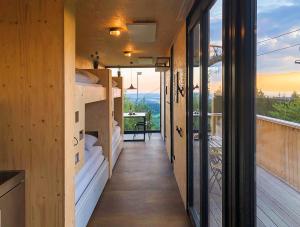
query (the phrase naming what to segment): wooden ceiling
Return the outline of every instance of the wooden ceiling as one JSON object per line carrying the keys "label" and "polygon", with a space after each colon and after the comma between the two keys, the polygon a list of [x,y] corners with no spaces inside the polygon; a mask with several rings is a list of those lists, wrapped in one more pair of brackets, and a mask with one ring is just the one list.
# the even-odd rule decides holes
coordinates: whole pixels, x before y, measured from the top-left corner
{"label": "wooden ceiling", "polygon": [[[187,13],[192,4],[192,0],[77,0],[76,27],[76,47],[77,55],[83,58],[89,58],[90,54],[98,50],[100,57],[100,63],[106,66],[130,66],[130,61],[134,62],[134,65],[138,65],[137,60],[138,57],[156,57],[167,56],[169,48],[181,25],[184,21]],[[137,22],[157,22],[156,41],[152,43],[141,43],[133,42],[128,34],[126,24]],[[114,37],[109,35],[109,27],[121,27],[123,30],[119,37]],[[131,58],[123,56],[123,51],[134,51]]]}

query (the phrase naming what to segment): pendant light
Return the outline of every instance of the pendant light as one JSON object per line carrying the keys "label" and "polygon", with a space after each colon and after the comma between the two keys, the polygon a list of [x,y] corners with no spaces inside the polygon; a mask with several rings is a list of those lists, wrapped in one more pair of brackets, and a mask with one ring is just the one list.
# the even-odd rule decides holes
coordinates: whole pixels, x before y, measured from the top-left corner
{"label": "pendant light", "polygon": [[121,68],[119,67],[118,69],[117,76],[120,77],[121,77]]}
{"label": "pendant light", "polygon": [[132,66],[133,62],[130,62],[131,66],[131,86],[130,84],[129,88],[126,89],[128,90],[133,90],[137,89],[133,86],[132,81]]}

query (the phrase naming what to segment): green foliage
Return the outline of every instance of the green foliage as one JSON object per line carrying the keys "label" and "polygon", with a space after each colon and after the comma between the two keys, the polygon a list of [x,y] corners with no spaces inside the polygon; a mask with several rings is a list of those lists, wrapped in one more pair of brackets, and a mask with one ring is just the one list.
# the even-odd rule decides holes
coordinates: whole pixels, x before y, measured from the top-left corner
{"label": "green foliage", "polygon": [[[148,129],[149,130],[159,130],[160,128],[160,113],[155,114],[151,113],[153,112],[151,108],[146,102],[145,98],[135,102],[131,101],[128,97],[124,96],[124,111],[126,112],[130,112],[130,110],[134,112],[146,112],[148,113],[146,118],[150,123]],[[126,131],[132,131],[136,130],[135,126],[137,122],[142,121],[142,119],[132,118],[126,118],[124,122],[125,130]]]}
{"label": "green foliage", "polygon": [[257,114],[271,117],[279,119],[293,122],[300,123],[300,95],[295,92],[293,92],[290,98],[270,97],[265,96],[263,92],[260,90],[258,90],[256,96],[256,102]]}
{"label": "green foliage", "polygon": [[274,110],[272,111],[270,111],[270,115],[275,118],[276,118],[293,122],[300,123],[300,99],[298,95],[296,96],[298,97],[294,96],[290,101],[282,103],[275,103],[273,106]]}

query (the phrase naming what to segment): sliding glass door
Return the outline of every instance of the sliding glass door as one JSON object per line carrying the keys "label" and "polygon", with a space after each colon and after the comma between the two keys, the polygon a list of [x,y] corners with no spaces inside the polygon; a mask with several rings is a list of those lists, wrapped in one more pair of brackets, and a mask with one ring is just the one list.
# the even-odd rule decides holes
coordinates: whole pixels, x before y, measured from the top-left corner
{"label": "sliding glass door", "polygon": [[222,62],[222,0],[218,0],[211,4],[207,4],[204,11],[201,11],[199,17],[189,29],[189,63],[188,122],[189,128],[188,132],[189,172],[189,205],[189,210],[192,218],[196,226],[222,226],[222,186],[223,170],[222,166],[223,160],[223,129],[223,85]]}
{"label": "sliding glass door", "polygon": [[208,124],[207,137],[208,151],[207,149],[208,165],[207,164],[208,172],[208,202],[209,216],[208,220],[209,226],[222,226],[222,178],[223,173],[222,169],[223,151],[222,147],[223,141],[223,134],[222,130],[223,122],[223,88],[222,53],[222,0],[217,0],[208,12],[209,23],[209,27],[208,31],[209,35],[208,43],[209,53],[207,57],[208,67],[207,73],[208,78],[207,83],[208,83],[207,90],[208,94],[207,99],[207,118]]}
{"label": "sliding glass door", "polygon": [[201,125],[200,117],[202,109],[200,96],[201,98],[200,61],[200,25],[201,24],[197,23],[190,33],[190,42],[191,65],[191,69],[189,79],[189,114],[190,118],[189,123],[190,127],[189,140],[190,148],[189,146],[190,170],[190,210],[196,223],[199,223],[200,217],[200,156],[201,152],[200,139],[200,123]]}
{"label": "sliding glass door", "polygon": [[[203,0],[196,3],[188,18],[188,109],[188,208],[195,225],[203,227],[250,227],[261,226],[299,226],[297,219],[297,210],[291,210],[291,197],[293,197],[293,207],[297,209],[297,201],[299,182],[296,176],[297,156],[297,114],[292,113],[297,110],[298,91],[297,84],[297,66],[300,62],[296,55],[299,45],[297,41],[299,30],[293,22],[297,20],[299,14],[295,13],[299,4],[294,1],[287,3],[274,3],[277,1],[258,1],[258,30],[256,31],[256,0]],[[262,89],[257,91],[257,101],[262,100],[257,109],[261,115],[267,114],[272,116],[255,116],[255,108],[256,32],[260,35],[258,42],[258,84]],[[270,13],[280,12],[284,12],[275,20],[270,20]],[[289,197],[279,192],[284,188],[290,192]],[[269,95],[267,88],[275,85],[276,89]],[[286,31],[276,34],[276,31],[285,27]],[[287,91],[288,82],[295,89]],[[255,150],[257,146],[256,160],[257,166],[255,166]],[[273,68],[280,70],[274,75]],[[276,200],[280,200],[281,205],[275,204]],[[257,197],[254,193],[257,185]],[[258,136],[255,143],[255,132]]]}

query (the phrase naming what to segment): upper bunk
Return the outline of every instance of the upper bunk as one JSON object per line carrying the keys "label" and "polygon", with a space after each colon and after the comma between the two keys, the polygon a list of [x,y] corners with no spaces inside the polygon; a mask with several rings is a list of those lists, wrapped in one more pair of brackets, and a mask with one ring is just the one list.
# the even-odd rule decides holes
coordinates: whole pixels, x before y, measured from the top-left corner
{"label": "upper bunk", "polygon": [[81,101],[85,104],[100,101],[106,100],[107,98],[107,89],[101,82],[98,76],[86,70],[80,70],[76,69],[76,76],[75,91],[75,95],[76,97],[81,99]]}

